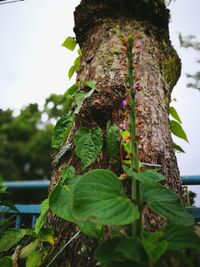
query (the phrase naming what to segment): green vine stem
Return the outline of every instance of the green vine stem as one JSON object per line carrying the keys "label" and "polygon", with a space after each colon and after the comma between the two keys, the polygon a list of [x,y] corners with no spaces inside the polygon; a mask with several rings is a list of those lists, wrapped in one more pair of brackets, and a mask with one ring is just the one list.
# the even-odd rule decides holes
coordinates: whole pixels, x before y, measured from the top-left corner
{"label": "green vine stem", "polygon": [[[135,105],[135,101],[136,91],[134,91],[134,82],[133,61],[133,39],[132,37],[128,37],[128,41],[127,54],[128,62],[127,79],[129,87],[130,107],[129,117],[130,117],[129,125],[131,140],[131,147],[130,145],[131,153],[131,167],[134,171],[138,172],[140,171],[138,154],[138,147],[136,137],[136,118]],[[140,208],[140,182],[135,179],[132,179],[132,199]],[[132,224],[132,234],[136,236],[140,236],[141,224],[141,219]]]}

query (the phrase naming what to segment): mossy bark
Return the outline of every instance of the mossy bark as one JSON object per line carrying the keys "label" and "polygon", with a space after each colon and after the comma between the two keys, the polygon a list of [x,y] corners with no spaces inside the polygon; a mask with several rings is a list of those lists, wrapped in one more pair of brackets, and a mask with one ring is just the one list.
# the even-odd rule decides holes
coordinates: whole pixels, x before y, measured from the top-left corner
{"label": "mossy bark", "polygon": [[[99,92],[95,92],[92,96],[85,100],[84,104],[77,118],[68,142],[72,141],[74,134],[79,127],[100,127],[105,134],[106,125],[109,120],[119,125],[124,119],[120,104],[126,93],[126,79],[127,65],[126,48],[121,36],[128,32],[133,34],[135,47],[133,60],[135,77],[140,84],[141,90],[137,92],[136,103],[137,135],[140,161],[147,163],[154,163],[162,165],[162,172],[166,177],[166,186],[181,195],[181,184],[175,155],[172,146],[172,140],[169,128],[169,108],[170,96],[172,89],[180,75],[180,61],[169,40],[168,27],[168,13],[162,1],[158,1],[157,10],[153,9],[151,4],[147,5],[142,1],[122,1],[118,0],[112,1],[83,0],[75,12],[75,33],[83,54],[81,61],[81,66],[78,72],[77,80],[95,80]],[[97,266],[93,259],[93,253],[97,242],[81,234],[66,250],[54,266],[87,267]],[[63,221],[52,214],[47,222],[54,228],[57,240],[54,252],[60,247],[77,231],[76,227]],[[55,166],[51,184],[51,188],[57,183],[61,169],[70,164],[74,166],[78,173],[82,173],[80,166],[80,160],[76,158],[74,152],[70,150]],[[106,168],[115,171],[119,176],[122,172],[121,164],[110,162],[104,147],[101,154],[96,162],[92,164],[89,168]],[[162,226],[162,220],[145,209],[143,214],[144,220],[144,227],[150,230],[156,230]],[[88,90],[83,86],[82,90]]]}

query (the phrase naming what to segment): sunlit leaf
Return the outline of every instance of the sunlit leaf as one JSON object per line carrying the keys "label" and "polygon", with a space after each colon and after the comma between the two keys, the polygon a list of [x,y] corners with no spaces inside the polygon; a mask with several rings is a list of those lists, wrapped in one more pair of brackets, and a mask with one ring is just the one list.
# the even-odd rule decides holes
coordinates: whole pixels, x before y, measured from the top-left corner
{"label": "sunlit leaf", "polygon": [[26,263],[26,267],[39,267],[41,262],[42,254],[40,251],[36,251],[32,253],[27,259]]}
{"label": "sunlit leaf", "polygon": [[70,36],[66,38],[62,45],[63,46],[72,51],[75,49],[77,42],[76,44],[76,39],[73,37]]}

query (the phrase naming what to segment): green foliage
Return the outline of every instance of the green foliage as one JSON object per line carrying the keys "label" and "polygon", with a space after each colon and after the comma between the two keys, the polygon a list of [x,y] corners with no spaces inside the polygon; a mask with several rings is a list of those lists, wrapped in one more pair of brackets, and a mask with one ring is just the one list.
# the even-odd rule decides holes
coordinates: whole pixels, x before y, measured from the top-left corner
{"label": "green foliage", "polygon": [[200,250],[200,239],[198,235],[196,234],[192,228],[187,227],[180,225],[169,225],[165,228],[164,232],[165,236],[164,236],[167,241],[168,241],[169,245],[169,249],[174,250],[190,249],[195,250]]}
{"label": "green foliage", "polygon": [[46,199],[41,203],[40,208],[41,209],[40,214],[36,221],[35,225],[34,230],[36,234],[40,234],[39,233],[43,226],[45,222],[45,220],[49,210],[49,199]]}
{"label": "green foliage", "polygon": [[66,140],[68,136],[73,125],[75,119],[75,115],[73,114],[65,114],[59,119],[54,129],[54,130],[51,143],[52,148],[59,148]]}
{"label": "green foliage", "polygon": [[34,241],[29,243],[29,244],[22,248],[21,252],[20,253],[20,257],[21,259],[29,257],[39,246],[40,243],[38,239],[34,240]]}
{"label": "green foliage", "polygon": [[42,118],[43,112],[40,112],[37,104],[31,104],[21,110],[19,116],[14,116],[11,110],[5,110],[7,111],[0,110],[0,144],[1,142],[0,151],[0,173],[4,178],[6,180],[15,180],[42,179],[50,177],[50,158],[51,150],[50,146],[53,127],[49,122],[45,123],[42,122]]}
{"label": "green foliage", "polygon": [[115,262],[122,263],[128,260],[132,262],[132,267],[133,266],[135,266],[133,262],[141,263],[142,262],[147,264],[147,256],[143,247],[139,239],[132,237],[114,237],[112,238],[107,240],[101,244],[95,252],[95,257],[104,267],[104,264],[109,263],[113,263],[113,267]]}
{"label": "green foliage", "polygon": [[154,184],[159,182],[163,180],[165,180],[165,178],[162,174],[155,170],[146,170],[142,172],[135,172],[130,168],[124,165],[123,166],[123,170],[131,177],[143,183],[150,184]]}
{"label": "green foliage", "polygon": [[73,166],[71,166],[64,168],[61,172],[61,177],[63,182],[65,182],[66,179],[67,181],[67,179],[72,177],[75,176],[75,170]]}
{"label": "green foliage", "polygon": [[80,128],[77,132],[74,137],[74,143],[76,146],[75,152],[77,157],[81,159],[81,167],[84,169],[90,165],[92,163],[98,158],[102,148],[103,143],[102,134],[102,130],[99,128],[94,128],[90,129],[86,128]]}
{"label": "green foliage", "polygon": [[119,161],[120,155],[119,156],[120,150],[120,145],[119,128],[115,125],[110,125],[110,123],[107,124],[106,135],[106,143],[108,154],[109,156],[115,160]]}
{"label": "green foliage", "polygon": [[74,186],[80,178],[77,176],[75,177],[69,178],[66,180],[67,184],[63,184],[62,182],[58,182],[58,183],[55,187],[51,193],[49,197],[49,204],[52,211],[53,212],[58,216],[66,220],[74,222],[75,220],[72,214],[73,196],[73,190]]}
{"label": "green foliage", "polygon": [[77,221],[81,221],[83,222],[87,221],[92,222],[96,224],[107,225],[119,225],[128,224],[139,218],[139,214],[137,208],[126,196],[124,192],[123,187],[118,178],[113,172],[107,170],[99,169],[89,171],[89,172],[80,177],[79,181],[75,184],[73,195],[73,214]]}
{"label": "green foliage", "polygon": [[13,229],[11,229],[7,231],[6,232],[1,238],[0,241],[0,253],[8,250],[18,243],[22,238],[30,233],[30,230],[28,229],[17,229],[19,230]]}
{"label": "green foliage", "polygon": [[39,267],[41,262],[42,254],[40,251],[36,251],[32,253],[27,259],[26,263],[26,267]]}
{"label": "green foliage", "polygon": [[70,36],[66,38],[62,45],[63,46],[72,51],[75,49],[77,42],[76,44],[76,39],[73,37]]}
{"label": "green foliage", "polygon": [[174,107],[170,106],[169,108],[169,112],[172,117],[177,121],[180,123],[182,123],[182,122],[179,115]]}
{"label": "green foliage", "polygon": [[84,100],[89,97],[94,93],[94,89],[92,89],[87,93],[83,91],[79,91],[75,96],[76,109],[75,109],[74,113],[76,114],[80,113],[79,112],[82,107]]}
{"label": "green foliage", "polygon": [[170,129],[173,134],[178,137],[185,140],[187,143],[188,141],[188,139],[186,134],[181,125],[181,124],[174,120],[170,120]]}
{"label": "green foliage", "polygon": [[7,256],[6,256],[0,259],[0,267],[13,267],[13,263],[11,257]]}
{"label": "green foliage", "polygon": [[173,148],[175,152],[178,152],[185,153],[185,152],[182,147],[174,143],[173,144]]}
{"label": "green foliage", "polygon": [[165,253],[168,249],[168,243],[166,240],[162,240],[162,238],[164,234],[162,231],[153,233],[145,231],[143,231],[142,234],[142,241],[144,248],[146,251],[149,257],[150,262],[156,263]]}
{"label": "green foliage", "polygon": [[145,201],[152,210],[168,220],[169,221],[173,223],[182,225],[187,226],[193,225],[194,224],[194,220],[192,216],[188,213],[184,207],[182,206],[178,197],[175,193],[163,186],[159,185],[142,184],[141,187],[141,196],[143,201]]}

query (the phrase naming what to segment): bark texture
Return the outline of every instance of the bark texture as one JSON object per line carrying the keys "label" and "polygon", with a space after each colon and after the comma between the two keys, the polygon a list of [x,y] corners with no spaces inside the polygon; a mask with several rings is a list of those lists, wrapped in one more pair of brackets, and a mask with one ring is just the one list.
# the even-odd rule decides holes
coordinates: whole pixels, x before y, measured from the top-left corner
{"label": "bark texture", "polygon": [[[75,31],[78,42],[83,52],[80,68],[76,80],[95,80],[99,92],[95,92],[92,96],[85,100],[84,104],[77,118],[69,138],[66,142],[70,143],[76,130],[81,127],[100,127],[105,134],[106,125],[109,120],[118,124],[123,123],[124,116],[120,104],[126,93],[126,85],[125,81],[127,66],[126,48],[121,36],[127,32],[133,33],[134,39],[134,69],[136,80],[143,89],[137,93],[136,100],[137,132],[139,155],[141,161],[147,163],[156,163],[162,165],[162,172],[166,177],[166,185],[181,195],[181,184],[175,155],[172,146],[172,140],[169,128],[169,108],[170,96],[172,89],[180,75],[180,61],[169,40],[168,27],[168,12],[163,4],[158,4],[157,9],[152,9],[151,5],[145,4],[141,1],[111,1],[83,0],[75,12]],[[87,267],[97,266],[91,256],[97,243],[95,240],[86,238],[82,233],[63,254],[54,266]],[[53,253],[67,241],[77,231],[76,227],[56,217],[51,215],[48,223],[53,226],[58,240]],[[55,165],[51,188],[55,185],[59,178],[60,170],[69,165],[73,165],[80,174],[80,162],[72,150],[63,156]],[[98,160],[88,168],[105,168],[110,169],[120,175],[122,170],[120,165],[109,161],[104,147]],[[144,226],[150,230],[154,230],[162,226],[163,220],[144,209]],[[83,86],[83,90],[88,90]]]}

